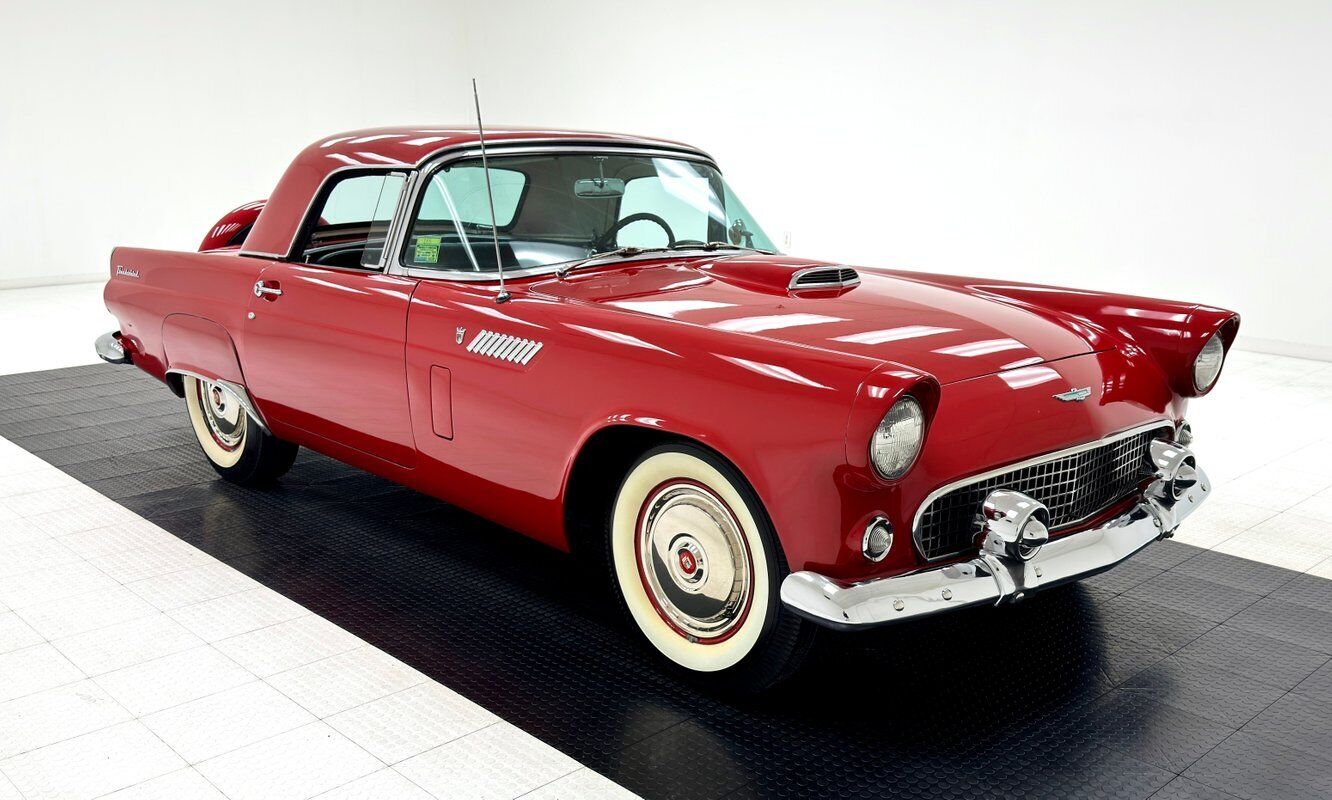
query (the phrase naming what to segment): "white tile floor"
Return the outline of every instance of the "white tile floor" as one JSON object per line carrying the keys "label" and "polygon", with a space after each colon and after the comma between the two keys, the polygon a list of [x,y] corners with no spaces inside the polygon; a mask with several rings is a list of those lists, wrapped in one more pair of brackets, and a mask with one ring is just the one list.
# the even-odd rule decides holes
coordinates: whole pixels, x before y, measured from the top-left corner
{"label": "white tile floor", "polygon": [[[114,503],[0,437],[0,800],[127,798],[270,800],[321,798],[633,798],[631,793],[419,672]],[[115,324],[101,309],[100,285],[0,291],[0,337],[41,348],[0,353],[0,374],[95,362],[89,343]]]}
{"label": "white tile floor", "polygon": [[[0,439],[0,800],[51,798],[423,798],[436,797],[619,798],[633,795],[422,674],[113,503],[13,444]],[[1332,457],[1332,364],[1234,351],[1214,396],[1195,402],[1191,414],[1199,457],[1217,489],[1177,537],[1191,544],[1332,579]],[[0,340],[30,342],[29,349],[0,352],[0,374],[94,362],[90,341],[115,325],[101,308],[100,285],[76,285],[0,292]]]}
{"label": "white tile floor", "polygon": [[114,510],[120,508],[8,441],[0,440],[0,798],[189,797],[271,798],[348,797],[628,797],[633,795],[410,667],[146,521]]}

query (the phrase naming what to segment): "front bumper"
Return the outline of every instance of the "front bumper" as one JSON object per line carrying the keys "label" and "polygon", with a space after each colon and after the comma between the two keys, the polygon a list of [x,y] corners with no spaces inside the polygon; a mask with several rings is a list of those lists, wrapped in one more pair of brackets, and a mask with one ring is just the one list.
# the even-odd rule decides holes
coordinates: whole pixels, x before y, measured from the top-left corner
{"label": "front bumper", "polygon": [[1194,488],[1175,500],[1165,478],[1156,478],[1130,510],[1098,526],[1049,541],[1028,561],[997,555],[983,548],[971,561],[904,575],[851,583],[840,581],[807,570],[787,575],[781,586],[781,599],[795,613],[828,628],[854,630],[918,618],[965,607],[1019,601],[1028,594],[1102,572],[1122,562],[1156,540],[1170,536],[1182,520],[1203,502],[1211,487],[1206,475],[1198,468]]}

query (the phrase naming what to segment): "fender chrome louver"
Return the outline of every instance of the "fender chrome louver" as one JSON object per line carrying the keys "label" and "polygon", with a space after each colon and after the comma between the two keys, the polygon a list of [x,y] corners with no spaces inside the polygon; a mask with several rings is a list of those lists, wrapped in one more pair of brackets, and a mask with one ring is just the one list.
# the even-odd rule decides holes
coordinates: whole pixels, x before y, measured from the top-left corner
{"label": "fender chrome louver", "polygon": [[525,365],[542,349],[544,343],[505,334],[482,330],[469,342],[466,351],[508,362]]}

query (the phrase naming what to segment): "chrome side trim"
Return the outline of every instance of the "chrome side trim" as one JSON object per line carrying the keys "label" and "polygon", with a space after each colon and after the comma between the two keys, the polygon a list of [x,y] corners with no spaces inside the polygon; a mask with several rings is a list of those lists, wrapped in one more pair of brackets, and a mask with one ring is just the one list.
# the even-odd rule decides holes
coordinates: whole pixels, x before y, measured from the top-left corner
{"label": "chrome side trim", "polygon": [[[940,497],[959,488],[1003,474],[1100,447],[1152,430],[1164,427],[1174,428],[1174,424],[1163,417],[1156,421],[1144,424],[1116,433],[1111,434],[1094,441],[1045,454],[1021,461],[1012,463],[954,481],[936,489],[926,496],[917,509],[912,522],[912,537],[918,553],[923,552],[919,539],[921,519],[931,504]],[[1076,520],[1067,525],[1074,525],[1084,520]]]}
{"label": "chrome side trim", "polygon": [[245,411],[264,432],[271,434],[271,431],[253,401],[246,388],[241,384],[212,377],[188,370],[176,368],[168,368],[165,373],[190,377],[219,385],[225,388],[237,397]]}
{"label": "chrome side trim", "polygon": [[472,353],[526,366],[545,345],[541,342],[486,330],[481,330],[467,346],[466,350]]}
{"label": "chrome side trim", "polygon": [[132,363],[130,355],[124,348],[119,339],[119,331],[104,333],[96,339],[94,345],[97,355],[105,362],[115,364],[127,364]]}
{"label": "chrome side trim", "polygon": [[970,561],[903,575],[860,582],[843,582],[811,571],[794,572],[785,578],[780,589],[781,600],[795,613],[827,628],[851,630],[898,622],[967,607],[1020,601],[1031,592],[1056,586],[1110,569],[1159,539],[1166,538],[1205,500],[1211,483],[1199,469],[1197,488],[1174,501],[1163,478],[1158,478],[1130,510],[1098,526],[1051,541],[1026,561],[982,550]]}

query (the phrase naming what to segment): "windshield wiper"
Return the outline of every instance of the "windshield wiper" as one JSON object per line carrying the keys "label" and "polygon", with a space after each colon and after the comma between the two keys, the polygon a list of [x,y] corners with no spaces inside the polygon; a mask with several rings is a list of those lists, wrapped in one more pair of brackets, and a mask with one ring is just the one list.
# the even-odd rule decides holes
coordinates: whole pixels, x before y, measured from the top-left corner
{"label": "windshield wiper", "polygon": [[761,253],[771,255],[773,251],[735,245],[729,243],[712,241],[702,244],[691,244],[683,243],[662,247],[646,247],[626,246],[595,254],[584,259],[572,262],[556,271],[555,275],[561,280],[575,269],[593,265],[608,259],[638,255],[643,253],[688,250],[716,251],[722,249]]}
{"label": "windshield wiper", "polygon": [[556,276],[562,280],[573,270],[598,263],[604,260],[613,258],[637,255],[641,253],[663,251],[669,249],[664,247],[654,247],[644,248],[632,246],[624,246],[612,250],[594,254],[582,260],[572,262],[564,267],[556,270]]}

